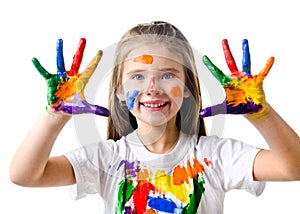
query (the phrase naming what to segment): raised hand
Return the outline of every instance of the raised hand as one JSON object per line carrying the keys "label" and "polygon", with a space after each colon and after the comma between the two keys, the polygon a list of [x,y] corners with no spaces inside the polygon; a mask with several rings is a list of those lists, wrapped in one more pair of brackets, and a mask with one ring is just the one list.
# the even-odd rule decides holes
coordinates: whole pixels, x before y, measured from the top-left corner
{"label": "raised hand", "polygon": [[266,102],[263,89],[263,81],[267,75],[271,68],[274,62],[274,57],[270,57],[265,66],[259,74],[252,76],[251,71],[251,65],[248,41],[245,38],[243,41],[243,52],[242,71],[239,71],[236,64],[229,47],[228,42],[225,38],[222,42],[223,48],[224,53],[227,65],[231,72],[231,75],[226,75],[217,67],[213,64],[207,56],[203,56],[203,61],[206,66],[209,70],[214,76],[222,85],[226,93],[226,97],[223,103],[218,104],[214,106],[208,107],[200,111],[200,117],[205,117],[212,116],[220,114],[245,114],[261,112],[266,106]]}
{"label": "raised hand", "polygon": [[102,51],[98,51],[96,55],[92,60],[83,73],[79,74],[79,70],[81,63],[85,46],[86,44],[86,39],[82,38],[81,37],[78,48],[73,58],[71,69],[66,72],[65,67],[63,53],[63,40],[59,39],[57,42],[57,73],[53,74],[49,73],[40,63],[36,58],[33,58],[32,61],[34,65],[40,74],[44,77],[47,82],[48,88],[47,99],[48,103],[48,107],[56,111],[61,111],[70,114],[92,113],[98,115],[105,116],[109,116],[109,112],[106,108],[96,105],[91,104],[86,101],[84,94],[84,89],[89,79],[94,72],[102,56]]}

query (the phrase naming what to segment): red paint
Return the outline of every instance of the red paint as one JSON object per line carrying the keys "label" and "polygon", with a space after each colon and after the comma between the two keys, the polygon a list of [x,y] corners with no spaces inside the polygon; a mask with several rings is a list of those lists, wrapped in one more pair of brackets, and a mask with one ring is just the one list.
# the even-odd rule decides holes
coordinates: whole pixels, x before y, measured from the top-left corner
{"label": "red paint", "polygon": [[232,74],[232,76],[239,77],[241,77],[242,74],[239,71],[236,65],[236,63],[232,55],[231,51],[229,47],[228,41],[225,39],[223,40],[222,41],[222,45],[225,58],[227,64]]}
{"label": "red paint", "polygon": [[134,212],[135,213],[141,214],[146,212],[148,198],[150,191],[155,191],[155,189],[154,185],[148,182],[139,182],[135,189],[133,193],[133,201],[135,209]]}
{"label": "red paint", "polygon": [[86,44],[86,40],[85,38],[81,38],[79,44],[77,51],[74,56],[73,59],[72,65],[70,71],[66,71],[66,72],[68,76],[72,76],[76,75],[79,76],[79,74],[78,74],[81,62],[82,62],[83,54]]}
{"label": "red paint", "polygon": [[204,158],[204,161],[207,166],[213,165],[212,164],[212,162],[206,158]]}

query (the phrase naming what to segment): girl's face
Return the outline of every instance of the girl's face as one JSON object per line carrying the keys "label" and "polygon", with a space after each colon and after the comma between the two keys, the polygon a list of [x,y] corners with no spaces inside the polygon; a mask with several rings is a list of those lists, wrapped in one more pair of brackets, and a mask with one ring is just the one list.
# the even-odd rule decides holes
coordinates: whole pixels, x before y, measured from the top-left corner
{"label": "girl's face", "polygon": [[123,63],[122,88],[122,93],[119,94],[119,98],[126,101],[128,107],[132,114],[136,117],[139,129],[143,125],[160,126],[172,121],[175,125],[176,120],[176,116],[183,102],[183,98],[188,96],[188,94],[185,90],[185,78],[184,69],[182,65],[168,58],[152,55],[142,55],[142,56],[128,60]]}

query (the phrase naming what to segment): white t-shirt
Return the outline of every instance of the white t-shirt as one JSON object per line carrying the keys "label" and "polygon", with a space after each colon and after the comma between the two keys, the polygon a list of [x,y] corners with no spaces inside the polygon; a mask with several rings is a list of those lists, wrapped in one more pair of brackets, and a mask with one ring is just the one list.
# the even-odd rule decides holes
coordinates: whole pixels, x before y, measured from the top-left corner
{"label": "white t-shirt", "polygon": [[105,205],[105,212],[110,214],[117,213],[209,213],[219,214],[223,213],[223,205],[225,193],[232,189],[244,189],[257,196],[261,194],[265,186],[265,182],[254,182],[252,172],[254,159],[259,150],[253,146],[231,139],[212,136],[208,137],[204,136],[197,140],[196,136],[189,136],[181,132],[177,143],[173,150],[166,154],[158,154],[152,153],[145,148],[135,132],[117,141],[110,140],[78,149],[65,154],[73,166],[76,178],[76,185],[72,185],[72,195],[76,200],[90,194],[98,193],[103,198]]}

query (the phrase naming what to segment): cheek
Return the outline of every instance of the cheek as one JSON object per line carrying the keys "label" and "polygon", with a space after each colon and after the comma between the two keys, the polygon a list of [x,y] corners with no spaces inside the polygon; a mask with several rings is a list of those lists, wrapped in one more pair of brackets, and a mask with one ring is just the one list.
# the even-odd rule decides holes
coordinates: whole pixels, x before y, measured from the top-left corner
{"label": "cheek", "polygon": [[175,97],[183,97],[183,91],[181,87],[179,86],[175,86],[170,89],[171,94]]}
{"label": "cheek", "polygon": [[134,106],[134,104],[135,100],[139,93],[139,91],[138,90],[134,90],[132,91],[127,91],[126,94],[126,102],[127,106],[130,111],[133,110]]}

